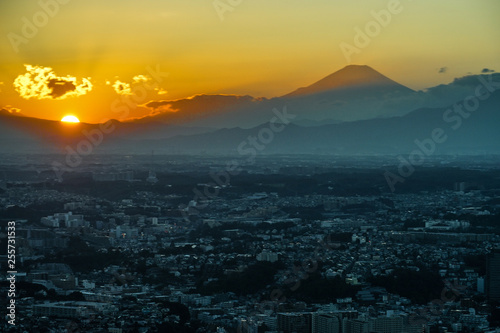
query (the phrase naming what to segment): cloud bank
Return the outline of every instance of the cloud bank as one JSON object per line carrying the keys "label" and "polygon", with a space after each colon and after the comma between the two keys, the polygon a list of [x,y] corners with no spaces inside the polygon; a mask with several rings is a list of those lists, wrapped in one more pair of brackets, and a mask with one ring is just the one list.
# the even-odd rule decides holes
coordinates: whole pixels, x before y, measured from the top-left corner
{"label": "cloud bank", "polygon": [[25,65],[27,73],[19,75],[14,81],[14,87],[21,97],[25,99],[45,99],[60,100],[72,97],[76,97],[84,95],[91,91],[93,86],[89,78],[82,78],[80,82],[75,77],[68,75],[64,77],[58,76],[54,73],[52,67],[46,67],[29,65]]}

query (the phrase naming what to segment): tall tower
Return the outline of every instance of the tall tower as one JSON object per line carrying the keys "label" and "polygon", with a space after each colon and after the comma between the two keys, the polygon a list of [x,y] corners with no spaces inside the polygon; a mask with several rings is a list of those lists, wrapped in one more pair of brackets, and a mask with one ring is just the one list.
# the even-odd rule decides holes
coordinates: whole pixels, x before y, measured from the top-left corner
{"label": "tall tower", "polygon": [[493,249],[492,252],[487,255],[486,266],[486,279],[485,284],[487,297],[491,300],[500,300],[500,249]]}
{"label": "tall tower", "polygon": [[152,150],[151,155],[151,165],[148,176],[146,180],[148,182],[152,184],[154,184],[157,182],[158,182],[155,171],[153,170],[154,164],[154,150]]}

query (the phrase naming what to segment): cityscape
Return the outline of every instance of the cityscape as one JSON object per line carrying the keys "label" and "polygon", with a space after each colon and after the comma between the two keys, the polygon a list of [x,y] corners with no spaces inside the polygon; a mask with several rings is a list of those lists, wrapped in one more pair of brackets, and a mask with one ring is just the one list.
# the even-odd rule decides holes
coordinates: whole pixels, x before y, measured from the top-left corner
{"label": "cityscape", "polygon": [[[308,156],[263,156],[240,174],[217,186],[211,177],[225,166],[225,158],[152,156],[96,156],[60,182],[50,167],[50,157],[28,156],[20,166],[17,159],[4,159],[1,199],[4,236],[8,221],[15,221],[16,249],[16,326],[30,332],[63,331],[118,332],[488,332],[500,323],[500,274],[499,229],[498,223],[500,182],[497,158],[486,160],[456,159],[419,169],[398,193],[391,192],[381,172],[386,158],[312,158]],[[7,248],[6,237],[2,237],[2,246]]]}

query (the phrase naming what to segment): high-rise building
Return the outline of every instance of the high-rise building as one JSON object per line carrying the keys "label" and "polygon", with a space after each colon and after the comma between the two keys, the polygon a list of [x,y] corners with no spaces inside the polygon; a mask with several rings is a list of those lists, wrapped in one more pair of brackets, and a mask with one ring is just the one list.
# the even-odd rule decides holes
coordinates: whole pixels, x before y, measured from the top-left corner
{"label": "high-rise building", "polygon": [[[312,333],[329,333],[344,332],[344,328],[343,323],[347,320],[354,319],[358,318],[358,311],[339,311],[335,310],[331,311],[316,312],[312,314]],[[329,308],[328,306],[324,306],[325,309]]]}
{"label": "high-rise building", "polygon": [[500,249],[495,249],[487,255],[486,268],[486,279],[485,284],[487,297],[491,300],[500,300]]}
{"label": "high-rise building", "polygon": [[278,321],[278,332],[289,333],[311,333],[312,313],[279,313],[277,317]]}
{"label": "high-rise building", "polygon": [[313,333],[341,333],[341,324],[339,315],[327,314],[319,314],[315,316],[314,321],[313,327],[314,327]]}
{"label": "high-rise building", "polygon": [[369,324],[368,320],[364,319],[345,319],[344,322],[344,327],[343,331],[346,333],[368,333],[369,331]]}
{"label": "high-rise building", "polygon": [[392,317],[384,317],[374,318],[370,320],[371,331],[381,333],[396,333],[403,332],[403,317],[394,316]]}
{"label": "high-rise building", "polygon": [[421,327],[416,327],[405,325],[405,318],[401,316],[386,316],[382,317],[370,318],[346,319],[343,320],[342,331],[344,333],[367,333],[369,332],[386,333],[419,332],[422,332],[423,328]]}

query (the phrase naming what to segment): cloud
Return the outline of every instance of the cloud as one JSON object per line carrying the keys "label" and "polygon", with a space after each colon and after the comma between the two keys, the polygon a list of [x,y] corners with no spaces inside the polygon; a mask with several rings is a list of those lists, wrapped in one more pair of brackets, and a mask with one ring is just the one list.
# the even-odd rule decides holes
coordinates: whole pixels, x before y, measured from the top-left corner
{"label": "cloud", "polygon": [[[0,82],[0,86],[4,84],[3,82]],[[0,88],[0,93],[2,91]]]}
{"label": "cloud", "polygon": [[13,107],[9,105],[5,105],[7,106],[3,106],[0,110],[0,114],[5,114],[17,116],[23,116],[20,109],[18,108]]}
{"label": "cloud", "polygon": [[[116,81],[112,86],[117,94],[124,95],[133,95],[135,87],[140,87],[148,90],[155,91],[159,95],[164,95],[168,93],[168,91],[160,87],[155,84],[149,84],[152,80],[151,76],[139,74],[133,77],[130,83],[118,80],[118,77],[115,77]],[[111,81],[106,81],[106,85],[111,85]]]}
{"label": "cloud", "polygon": [[164,95],[168,93],[169,92],[161,88],[155,88],[155,89],[159,95]]}
{"label": "cloud", "polygon": [[48,82],[47,86],[52,89],[52,94],[53,98],[58,98],[62,96],[63,96],[69,92],[74,91],[76,88],[75,84],[71,82],[63,80],[56,79],[52,79]]}
{"label": "cloud", "polygon": [[446,73],[448,69],[447,67],[441,67],[438,71],[438,73]]}
{"label": "cloud", "polygon": [[152,79],[144,75],[137,75],[133,77],[133,82],[136,83],[147,82],[151,80]]}
{"label": "cloud", "polygon": [[132,95],[131,87],[130,84],[123,82],[119,80],[116,80],[114,84],[112,86],[117,94],[124,95]]}
{"label": "cloud", "polygon": [[481,72],[482,73],[491,73],[495,72],[495,70],[486,68],[483,68]]}
{"label": "cloud", "polygon": [[150,103],[144,106],[147,107],[151,108],[151,109],[150,113],[146,116],[155,116],[160,114],[173,113],[180,111],[179,109],[175,109],[173,105],[171,104],[164,104],[158,105],[154,107],[150,106]]}
{"label": "cloud", "polygon": [[[467,97],[475,94],[475,90],[480,82],[479,80],[482,75],[466,75],[466,76],[454,79],[451,83],[438,85],[424,90],[423,98],[423,106],[430,107],[447,107],[458,101],[462,101]],[[492,73],[492,81],[497,82],[500,78],[500,73]]]}
{"label": "cloud", "polygon": [[203,117],[223,113],[230,110],[234,110],[249,107],[253,107],[259,103],[259,99],[256,99],[250,96],[230,95],[223,94],[214,95],[198,94],[187,98],[174,100],[167,100],[151,101],[143,105],[151,110],[149,116],[155,116],[159,114],[163,114],[167,117],[173,114],[178,113],[181,118],[183,113],[188,119],[194,119],[198,117]]}
{"label": "cloud", "polygon": [[64,77],[59,77],[54,73],[52,68],[39,66],[25,65],[27,73],[20,75],[15,79],[13,84],[15,89],[22,98],[29,99],[33,98],[38,99],[65,99],[69,97],[75,97],[84,95],[91,91],[93,86],[89,78],[82,78],[80,83],[77,78],[69,75]]}

